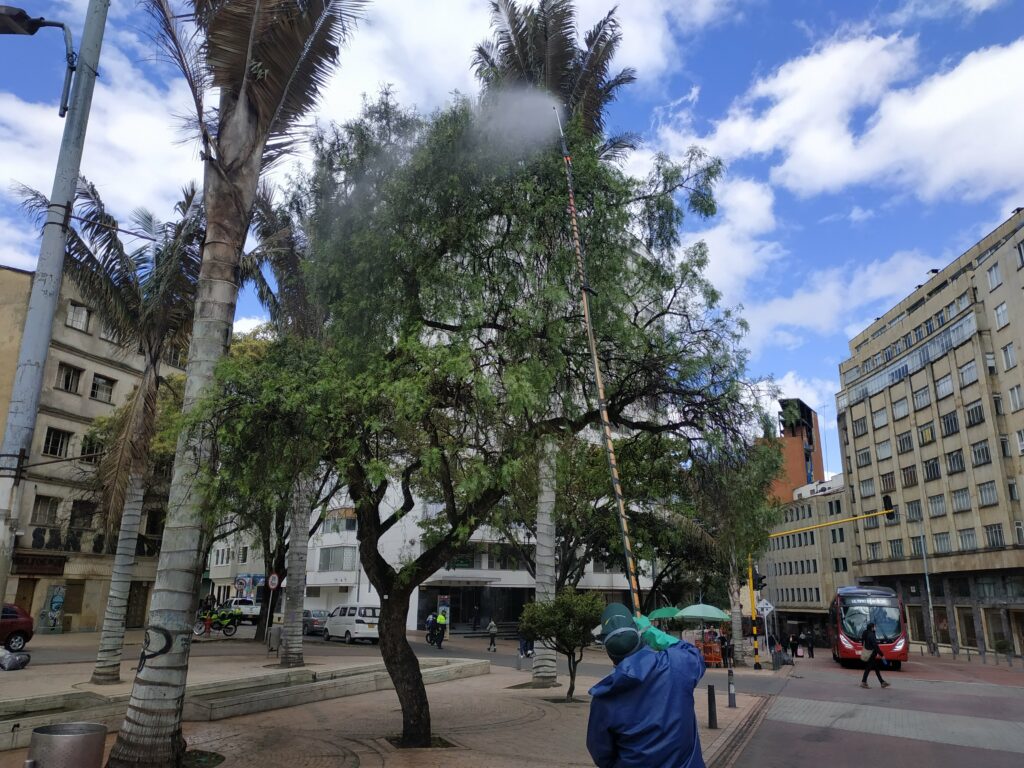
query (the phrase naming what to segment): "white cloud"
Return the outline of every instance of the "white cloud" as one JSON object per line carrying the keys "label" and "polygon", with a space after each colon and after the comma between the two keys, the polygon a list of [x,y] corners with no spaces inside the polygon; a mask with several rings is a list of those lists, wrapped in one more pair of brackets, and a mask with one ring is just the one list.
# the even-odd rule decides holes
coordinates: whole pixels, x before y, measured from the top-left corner
{"label": "white cloud", "polygon": [[687,244],[700,240],[707,242],[709,253],[707,276],[715,287],[723,293],[727,303],[734,304],[744,300],[748,281],[761,274],[785,253],[780,245],[764,237],[775,230],[774,193],[769,185],[751,179],[726,177],[715,190],[720,214],[715,224],[708,228],[688,234],[685,240]]}
{"label": "white cloud", "polygon": [[268,322],[269,318],[262,316],[243,316],[235,319],[233,326],[233,333],[249,333],[264,324]]}
{"label": "white cloud", "polygon": [[1024,189],[1018,169],[1024,165],[1024,111],[1011,107],[1024,101],[1024,80],[1009,73],[1024,71],[1024,40],[974,51],[949,68],[908,83],[921,69],[919,48],[915,38],[870,36],[830,39],[754,83],[705,137],[693,133],[693,115],[685,109],[659,131],[659,141],[676,152],[696,142],[729,159],[761,155],[772,161],[771,180],[803,196],[839,191],[854,185],[888,185],[906,189],[925,201],[947,198],[976,200],[1019,193]]}
{"label": "white cloud", "polygon": [[825,426],[821,417],[825,410],[829,408],[834,409],[834,401],[835,395],[839,390],[839,384],[837,380],[814,377],[805,377],[796,371],[789,370],[782,377],[775,380],[781,398],[799,398],[819,414],[819,421]]}
{"label": "white cloud", "polygon": [[0,216],[0,231],[4,234],[0,241],[0,264],[26,270],[34,270],[40,242],[38,234],[27,221],[19,221]]}
{"label": "white cloud", "polygon": [[854,205],[847,217],[851,222],[856,224],[870,219],[874,217],[874,211],[871,209],[864,209],[859,206]]}
{"label": "white cloud", "polygon": [[905,24],[915,19],[935,20],[957,15],[963,15],[970,18],[993,9],[1004,4],[1005,0],[908,0],[902,6],[886,17],[886,21],[895,25]]}

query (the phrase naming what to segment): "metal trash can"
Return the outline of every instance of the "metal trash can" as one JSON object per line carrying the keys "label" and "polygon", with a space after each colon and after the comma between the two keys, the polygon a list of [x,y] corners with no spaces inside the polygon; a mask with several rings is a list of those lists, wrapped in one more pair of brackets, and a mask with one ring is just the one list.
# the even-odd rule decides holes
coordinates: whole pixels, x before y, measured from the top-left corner
{"label": "metal trash can", "polygon": [[35,768],[102,768],[107,731],[107,726],[95,723],[80,722],[58,724],[38,727],[32,730],[28,758],[35,761]]}

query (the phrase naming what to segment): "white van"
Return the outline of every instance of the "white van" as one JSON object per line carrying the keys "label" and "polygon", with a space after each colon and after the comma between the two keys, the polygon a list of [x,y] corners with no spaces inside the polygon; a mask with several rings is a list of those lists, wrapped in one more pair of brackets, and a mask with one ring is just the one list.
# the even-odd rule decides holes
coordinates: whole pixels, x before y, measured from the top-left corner
{"label": "white van", "polygon": [[342,605],[335,608],[327,617],[323,632],[323,637],[326,642],[336,638],[343,638],[346,643],[352,643],[357,640],[368,640],[375,644],[379,641],[378,624],[381,610],[379,605],[357,604],[359,605]]}

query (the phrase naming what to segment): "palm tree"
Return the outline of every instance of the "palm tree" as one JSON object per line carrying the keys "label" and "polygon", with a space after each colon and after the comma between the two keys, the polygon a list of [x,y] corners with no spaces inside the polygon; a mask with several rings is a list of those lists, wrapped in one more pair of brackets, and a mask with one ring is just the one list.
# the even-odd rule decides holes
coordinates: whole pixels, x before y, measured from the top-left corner
{"label": "palm tree", "polygon": [[[239,264],[261,172],[288,151],[297,139],[301,120],[311,110],[337,61],[339,48],[352,29],[361,0],[235,0],[231,2],[191,2],[186,14],[166,0],[146,0],[145,5],[159,27],[159,41],[166,56],[178,66],[190,90],[205,169],[203,193],[207,224],[188,359],[184,409],[188,413],[213,380],[215,366],[226,353],[230,341],[239,281]],[[178,768],[185,750],[181,724],[193,616],[196,609],[203,562],[210,534],[199,513],[204,499],[195,481],[200,465],[208,460],[209,444],[199,434],[183,434],[179,440],[146,644],[125,717],[109,761],[111,768],[144,766]],[[205,103],[211,89],[216,89],[217,106]]]}
{"label": "palm tree", "polygon": [[611,160],[636,147],[637,137],[630,132],[605,137],[605,111],[616,98],[620,88],[635,81],[636,71],[627,67],[612,75],[611,64],[622,38],[614,8],[584,34],[584,46],[579,47],[575,3],[570,0],[540,0],[536,7],[522,7],[513,0],[491,0],[491,22],[494,37],[477,46],[474,55],[474,69],[486,92],[496,88],[522,86],[542,88],[557,98],[568,115],[579,118],[586,134],[604,139],[601,155]]}
{"label": "palm tree", "polygon": [[[137,349],[143,360],[142,378],[125,407],[116,414],[114,436],[100,460],[98,476],[105,519],[104,542],[111,542],[113,532],[119,528],[110,586],[92,683],[101,684],[119,683],[128,597],[142,512],[145,473],[157,419],[157,400],[162,358],[169,352],[185,348],[191,332],[205,221],[195,185],[184,187],[181,201],[175,206],[176,222],[160,223],[150,212],[139,209],[132,214],[130,235],[145,244],[130,248],[120,238],[122,230],[117,220],[107,211],[95,186],[82,178],[76,197],[76,214],[81,226],[69,228],[64,270],[99,317],[112,340],[131,351]],[[45,217],[48,202],[43,194],[25,189],[27,207],[40,217]]]}

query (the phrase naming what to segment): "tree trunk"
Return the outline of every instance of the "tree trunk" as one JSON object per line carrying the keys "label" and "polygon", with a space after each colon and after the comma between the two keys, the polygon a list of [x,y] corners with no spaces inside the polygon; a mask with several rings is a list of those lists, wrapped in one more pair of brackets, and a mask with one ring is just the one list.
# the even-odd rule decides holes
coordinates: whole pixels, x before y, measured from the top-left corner
{"label": "tree trunk", "polygon": [[120,682],[120,669],[124,640],[127,602],[130,590],[132,571],[135,564],[137,541],[141,520],[144,492],[143,475],[135,474],[131,478],[121,517],[117,546],[97,657],[91,680],[93,684],[112,684]]}
{"label": "tree trunk", "polygon": [[[556,466],[557,448],[554,439],[548,439],[544,444],[538,465],[539,483],[537,514],[537,528],[535,592],[537,602],[552,602],[555,598],[555,528],[553,520],[556,497]],[[533,662],[533,686],[539,688],[555,686],[557,677],[557,655],[555,651],[542,645],[536,649]]]}
{"label": "tree trunk", "polygon": [[392,589],[390,594],[382,599],[380,630],[380,646],[382,658],[393,683],[402,709],[403,725],[401,743],[402,747],[429,747],[431,739],[431,720],[427,696],[418,660],[407,640],[405,624],[409,606],[410,592]]}
{"label": "tree trunk", "polygon": [[575,683],[577,670],[578,660],[574,654],[570,654],[568,657],[569,683],[566,699],[568,701],[572,701],[575,689]]}
{"label": "tree trunk", "polygon": [[[184,432],[178,440],[166,522],[144,646],[125,717],[108,763],[108,768],[179,768],[186,747],[181,728],[191,638],[209,533],[202,517],[203,502],[196,477],[208,457],[209,445],[202,437]],[[204,182],[207,228],[195,303],[193,332],[189,349],[183,411],[189,412],[214,379],[215,365],[228,353],[238,292],[238,263],[247,232],[260,171],[265,136],[259,136],[248,104],[236,104],[228,88],[220,92],[219,170],[210,159],[206,162]]]}
{"label": "tree trunk", "polygon": [[305,595],[308,546],[308,534],[311,502],[315,489],[315,480],[309,477],[302,477],[297,481],[290,511],[290,531],[287,556],[287,587],[280,661],[281,667],[300,667],[304,665],[303,652],[303,634],[302,619]]}
{"label": "tree trunk", "polygon": [[733,570],[729,576],[729,589],[734,663],[738,666],[744,665],[745,648],[743,640],[742,627],[742,614],[741,591],[743,586]]}
{"label": "tree trunk", "polygon": [[[254,636],[254,642],[265,643],[267,634],[273,621],[280,595],[280,589],[272,590],[264,586],[264,598],[260,604],[260,612]],[[271,573],[276,573],[282,581],[287,577],[286,559],[287,555],[287,544],[283,539],[283,535],[278,540],[278,546],[274,551],[272,560],[265,560],[264,584],[266,585]]]}

